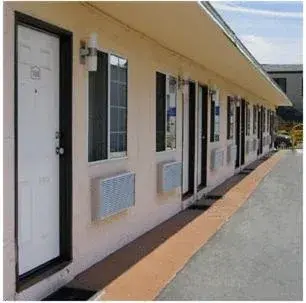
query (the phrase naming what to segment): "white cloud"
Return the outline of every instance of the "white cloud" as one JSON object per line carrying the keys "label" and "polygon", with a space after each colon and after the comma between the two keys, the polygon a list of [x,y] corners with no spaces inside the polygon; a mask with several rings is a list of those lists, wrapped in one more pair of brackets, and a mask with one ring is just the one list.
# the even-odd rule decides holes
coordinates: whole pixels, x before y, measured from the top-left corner
{"label": "white cloud", "polygon": [[215,8],[219,10],[228,11],[239,12],[253,14],[257,15],[274,17],[289,18],[303,18],[303,14],[302,13],[294,12],[280,12],[267,10],[263,10],[248,8],[240,6],[237,5],[230,2],[229,3],[213,1],[212,3]]}
{"label": "white cloud", "polygon": [[301,42],[295,39],[277,38],[273,38],[265,39],[264,37],[253,35],[243,35],[239,37],[243,43],[247,48],[262,65],[266,63],[271,64],[302,64],[303,62],[302,47]]}

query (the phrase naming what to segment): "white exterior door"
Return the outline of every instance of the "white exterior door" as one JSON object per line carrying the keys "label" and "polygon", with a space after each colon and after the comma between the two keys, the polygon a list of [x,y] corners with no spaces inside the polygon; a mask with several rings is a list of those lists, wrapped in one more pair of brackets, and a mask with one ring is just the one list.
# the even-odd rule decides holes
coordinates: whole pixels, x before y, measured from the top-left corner
{"label": "white exterior door", "polygon": [[60,252],[59,207],[59,157],[56,153],[57,140],[56,133],[59,129],[59,39],[54,36],[22,26],[18,26],[18,38],[17,42],[18,60],[18,143],[18,239],[19,276],[59,256]]}

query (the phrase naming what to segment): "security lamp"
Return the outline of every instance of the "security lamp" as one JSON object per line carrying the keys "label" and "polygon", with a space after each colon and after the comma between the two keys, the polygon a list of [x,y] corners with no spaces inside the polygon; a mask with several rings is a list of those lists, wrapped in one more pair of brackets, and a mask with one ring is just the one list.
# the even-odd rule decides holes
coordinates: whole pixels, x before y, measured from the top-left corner
{"label": "security lamp", "polygon": [[80,60],[81,64],[86,64],[87,66],[87,70],[90,71],[97,71],[97,49],[98,45],[97,40],[97,35],[96,33],[92,33],[89,38],[87,46],[85,41],[81,41],[80,56]]}
{"label": "security lamp", "polygon": [[183,87],[189,83],[189,81],[184,79],[182,76],[178,76],[178,89],[183,89]]}
{"label": "security lamp", "polygon": [[217,90],[217,86],[214,84],[210,86],[209,90],[209,94],[212,95],[216,94]]}
{"label": "security lamp", "polygon": [[236,107],[240,107],[240,97],[235,97],[236,105]]}
{"label": "security lamp", "polygon": [[177,83],[176,79],[174,77],[170,77],[169,80],[169,85],[171,86],[175,86]]}

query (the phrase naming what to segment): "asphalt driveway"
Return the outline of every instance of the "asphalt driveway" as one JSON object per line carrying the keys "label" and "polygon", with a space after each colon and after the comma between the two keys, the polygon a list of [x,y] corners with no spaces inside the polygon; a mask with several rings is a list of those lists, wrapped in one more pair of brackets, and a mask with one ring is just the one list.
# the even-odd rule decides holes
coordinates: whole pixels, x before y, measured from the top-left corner
{"label": "asphalt driveway", "polygon": [[302,270],[303,266],[302,257],[302,151],[284,151],[285,155],[274,168],[263,180],[248,200],[218,232],[197,252],[183,269],[159,295],[156,300],[302,300]]}

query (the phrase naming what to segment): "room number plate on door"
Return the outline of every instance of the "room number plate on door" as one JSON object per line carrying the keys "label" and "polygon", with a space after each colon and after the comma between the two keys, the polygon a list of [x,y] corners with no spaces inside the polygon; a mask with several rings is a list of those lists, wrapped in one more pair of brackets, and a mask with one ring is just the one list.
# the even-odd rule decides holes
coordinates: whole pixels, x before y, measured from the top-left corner
{"label": "room number plate on door", "polygon": [[31,79],[36,80],[40,80],[41,76],[41,69],[37,66],[32,66],[31,69]]}

